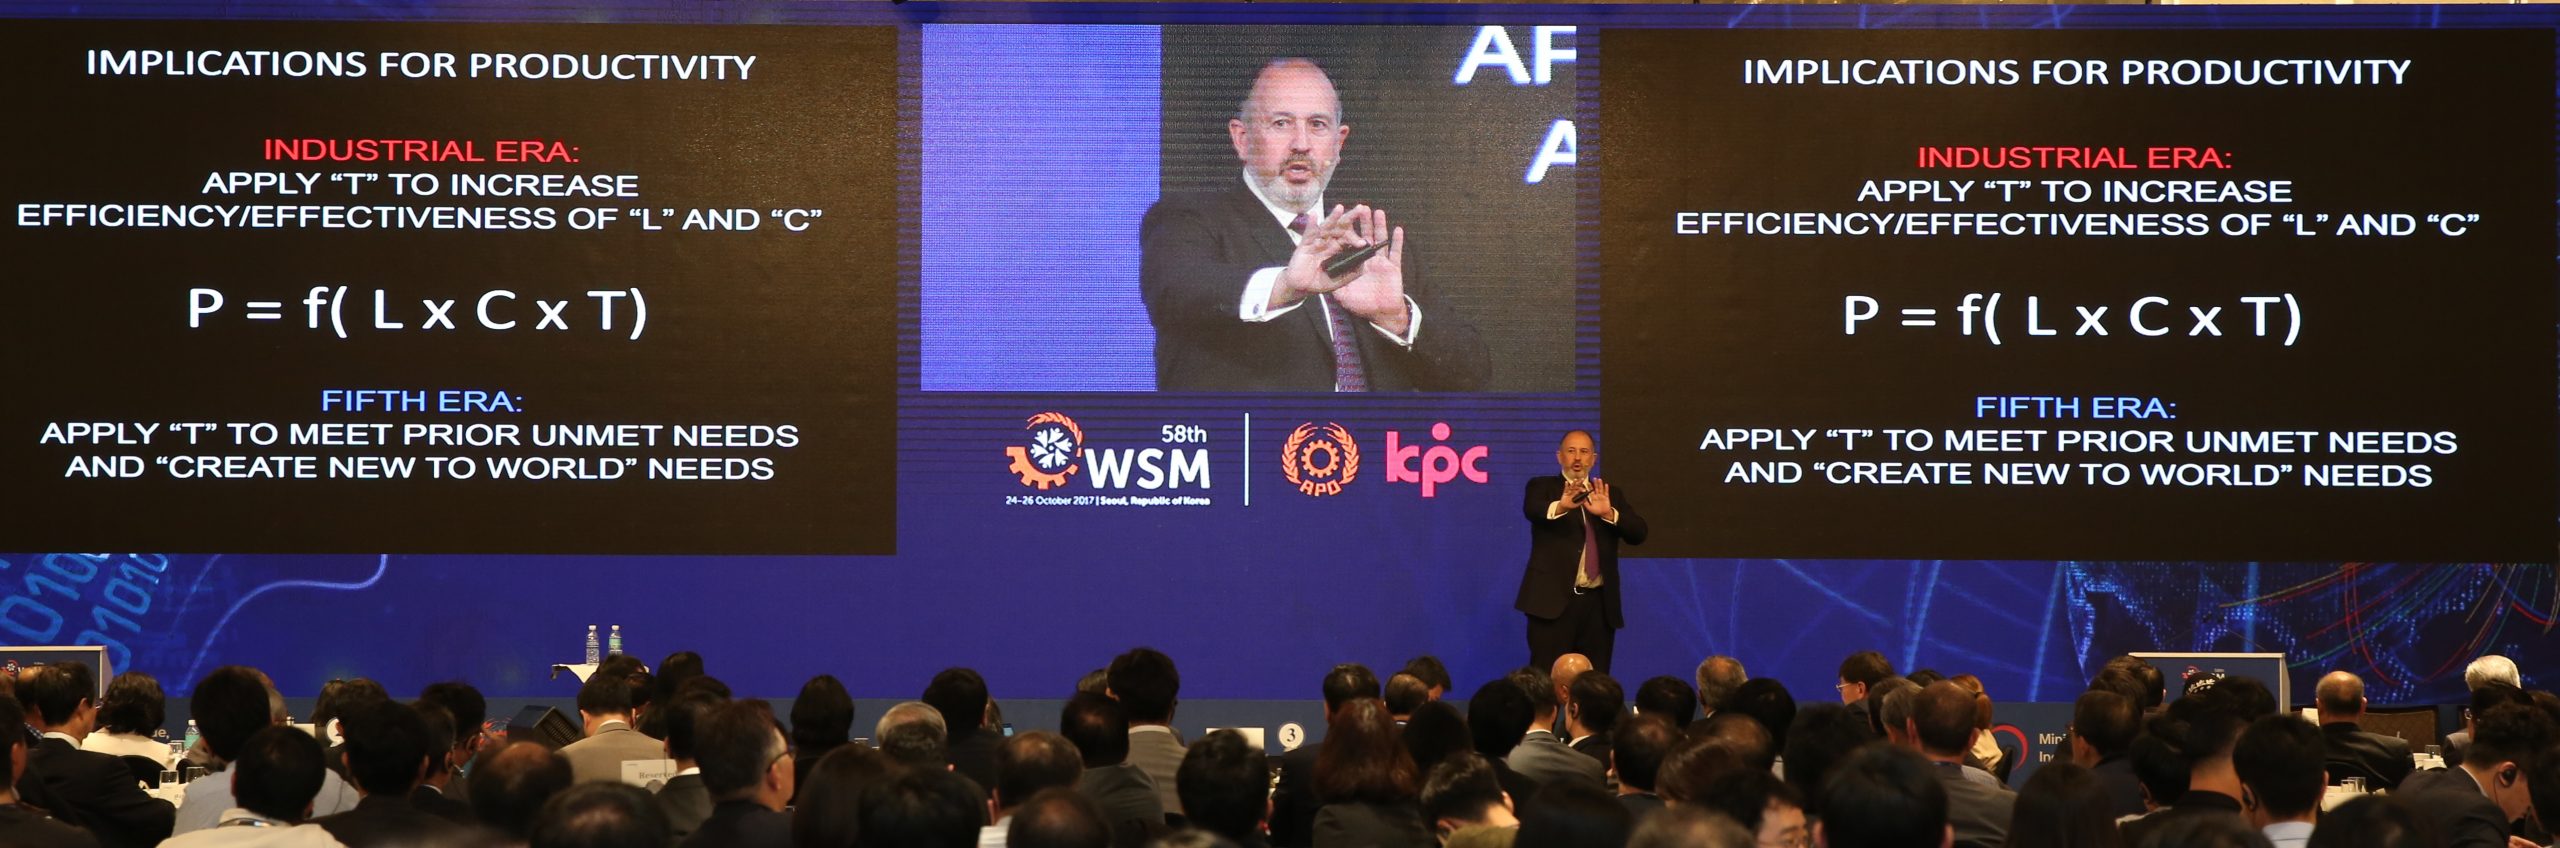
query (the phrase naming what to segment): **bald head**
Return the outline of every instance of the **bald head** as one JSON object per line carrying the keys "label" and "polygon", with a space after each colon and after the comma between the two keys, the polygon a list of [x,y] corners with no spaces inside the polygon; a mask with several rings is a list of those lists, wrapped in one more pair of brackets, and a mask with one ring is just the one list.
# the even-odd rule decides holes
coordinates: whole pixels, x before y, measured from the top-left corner
{"label": "bald head", "polygon": [[2315,695],[2320,712],[2320,722],[2326,724],[2356,721],[2366,709],[2365,684],[2357,675],[2341,670],[2324,675],[2317,684]]}
{"label": "bald head", "polygon": [[1575,480],[1585,479],[1596,462],[1597,457],[1596,444],[1591,434],[1582,430],[1573,430],[1567,432],[1560,441],[1557,456],[1560,469],[1567,478]]}
{"label": "bald head", "polygon": [[1235,152],[1266,200],[1297,213],[1312,211],[1334,171],[1350,128],[1342,121],[1340,99],[1328,76],[1312,61],[1289,57],[1265,65],[1228,126]]}
{"label": "bald head", "polygon": [[1560,690],[1568,689],[1576,678],[1593,668],[1591,661],[1584,655],[1576,653],[1568,653],[1559,657],[1551,668],[1550,677],[1553,684]]}

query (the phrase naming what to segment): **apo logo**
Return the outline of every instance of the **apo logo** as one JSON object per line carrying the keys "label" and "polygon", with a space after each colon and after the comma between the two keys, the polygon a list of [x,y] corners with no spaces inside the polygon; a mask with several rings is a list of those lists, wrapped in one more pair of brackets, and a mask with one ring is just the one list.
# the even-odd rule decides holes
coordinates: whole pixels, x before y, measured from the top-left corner
{"label": "apo logo", "polygon": [[1078,464],[1084,441],[1083,431],[1071,417],[1058,412],[1043,412],[1032,416],[1026,422],[1027,444],[1005,447],[1004,452],[1011,460],[1010,470],[1019,478],[1021,484],[1045,491],[1065,484],[1082,467]]}
{"label": "apo logo", "polygon": [[1282,471],[1284,478],[1305,494],[1318,497],[1338,494],[1355,479],[1360,468],[1360,456],[1357,441],[1347,429],[1331,421],[1321,427],[1309,421],[1295,428],[1282,445]]}
{"label": "apo logo", "polygon": [[1481,484],[1489,481],[1489,474],[1479,465],[1489,454],[1489,447],[1482,445],[1461,447],[1446,444],[1452,435],[1452,427],[1447,422],[1435,422],[1430,431],[1434,443],[1427,448],[1419,444],[1403,445],[1400,432],[1391,430],[1386,433],[1387,475],[1389,483],[1420,483],[1422,497],[1435,498],[1439,486],[1462,478],[1470,482]]}

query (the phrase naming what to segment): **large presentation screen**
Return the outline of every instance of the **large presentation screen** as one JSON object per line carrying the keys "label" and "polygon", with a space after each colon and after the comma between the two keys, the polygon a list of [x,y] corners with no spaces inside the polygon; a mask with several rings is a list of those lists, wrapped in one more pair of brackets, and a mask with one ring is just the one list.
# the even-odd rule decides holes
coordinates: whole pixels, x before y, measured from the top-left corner
{"label": "large presentation screen", "polygon": [[2174,8],[737,4],[233,5],[1,9],[0,96],[13,119],[0,180],[0,490],[0,594],[0,642],[92,645],[179,688],[222,663],[258,664],[284,684],[371,675],[398,692],[457,677],[500,695],[554,694],[588,624],[621,624],[632,654],[697,650],[740,692],[783,696],[825,671],[867,697],[909,697],[945,665],[978,668],[1000,697],[1051,698],[1132,645],[1172,652],[1188,699],[1307,699],[1333,664],[1441,656],[1467,690],[1527,660],[1521,599],[1531,523],[1569,431],[1595,437],[1599,477],[1652,531],[1618,563],[1618,677],[1633,685],[1729,653],[1813,699],[1855,650],[1983,678],[1999,700],[2067,699],[2105,657],[2128,651],[2286,651],[2306,675],[2355,659],[2382,701],[2459,694],[2458,657],[2493,651],[2560,664],[2549,636],[2560,465],[2553,11],[2538,8],[2200,11]]}

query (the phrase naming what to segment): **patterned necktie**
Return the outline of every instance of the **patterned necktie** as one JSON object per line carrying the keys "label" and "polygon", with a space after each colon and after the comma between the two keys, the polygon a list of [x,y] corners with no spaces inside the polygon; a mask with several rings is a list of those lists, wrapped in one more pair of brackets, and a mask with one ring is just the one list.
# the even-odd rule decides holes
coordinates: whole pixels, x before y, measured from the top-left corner
{"label": "patterned necktie", "polygon": [[[1328,295],[1320,295],[1321,305],[1328,317],[1336,387],[1338,392],[1366,392],[1367,388],[1364,371],[1351,321],[1339,301]],[[1302,213],[1295,217],[1290,224],[1291,231],[1306,235],[1314,222],[1309,216]]]}
{"label": "patterned necktie", "polygon": [[1585,582],[1597,583],[1600,577],[1600,567],[1596,531],[1590,513],[1577,507],[1577,511],[1581,512],[1584,526],[1584,545],[1582,557],[1582,570]]}

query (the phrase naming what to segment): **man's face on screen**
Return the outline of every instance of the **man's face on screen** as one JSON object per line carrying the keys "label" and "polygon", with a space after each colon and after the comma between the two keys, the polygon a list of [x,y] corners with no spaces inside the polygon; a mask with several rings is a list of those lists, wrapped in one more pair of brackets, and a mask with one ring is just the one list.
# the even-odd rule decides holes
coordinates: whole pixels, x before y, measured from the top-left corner
{"label": "man's face on screen", "polygon": [[1239,157],[1267,197],[1291,211],[1309,212],[1329,181],[1349,129],[1340,122],[1339,100],[1326,74],[1311,63],[1290,63],[1264,69],[1239,117],[1230,121],[1231,139]]}
{"label": "man's face on screen", "polygon": [[1597,458],[1596,449],[1589,435],[1578,432],[1568,433],[1558,448],[1557,458],[1564,475],[1571,479],[1582,479],[1587,477]]}

